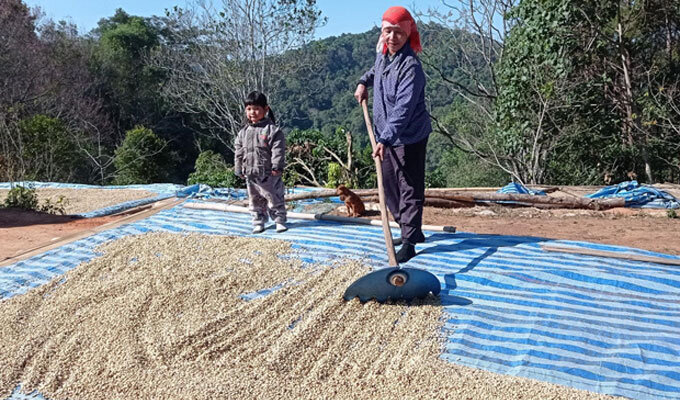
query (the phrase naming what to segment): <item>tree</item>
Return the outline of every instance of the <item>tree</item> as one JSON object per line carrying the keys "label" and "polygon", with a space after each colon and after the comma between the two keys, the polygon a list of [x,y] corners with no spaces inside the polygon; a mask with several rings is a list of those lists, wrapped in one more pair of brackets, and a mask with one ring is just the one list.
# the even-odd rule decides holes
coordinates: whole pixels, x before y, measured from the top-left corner
{"label": "tree", "polygon": [[73,181],[81,166],[82,157],[74,148],[74,141],[61,120],[43,115],[37,115],[19,123],[23,144],[21,157],[25,160],[25,179],[68,182]]}
{"label": "tree", "polygon": [[495,147],[498,162],[520,182],[535,184],[544,182],[551,158],[570,133],[583,128],[573,115],[580,113],[588,96],[578,94],[582,89],[582,81],[573,80],[574,58],[569,56],[581,44],[570,34],[580,18],[569,2],[557,0],[528,1],[520,4],[507,16],[516,20],[504,45],[504,56],[497,66],[497,79],[502,85],[496,101],[496,119],[498,126],[497,143]]}
{"label": "tree", "polygon": [[95,45],[91,64],[95,74],[98,78],[98,89],[101,97],[107,99],[105,105],[108,112],[113,114],[119,133],[140,124],[155,127],[162,118],[165,112],[161,98],[158,93],[165,79],[161,71],[145,63],[145,57],[160,44],[160,31],[146,18],[130,15],[121,9],[117,9],[113,17],[100,20],[93,34],[97,40]]}
{"label": "tree", "polygon": [[0,152],[0,162],[3,178],[11,181],[23,179],[26,169],[25,160],[20,156],[23,152],[23,141],[18,124],[21,119],[34,100],[44,95],[44,72],[40,60],[42,46],[35,32],[36,13],[32,12],[19,0],[7,0],[0,3]]}
{"label": "tree", "polygon": [[[271,104],[275,105],[278,98],[277,83],[293,71],[309,67],[304,58],[297,57],[292,53],[310,41],[317,27],[322,21],[315,0],[224,0],[217,6],[202,0],[198,0],[191,9],[173,8],[162,22],[170,33],[163,47],[154,51],[148,59],[149,65],[161,69],[168,77],[168,82],[163,88],[163,94],[176,110],[193,116],[201,128],[233,152],[233,138],[242,126],[243,116],[243,100],[250,91],[257,90],[267,93]],[[289,52],[288,57],[283,57],[284,52]]]}
{"label": "tree", "polygon": [[[483,162],[501,169],[517,179],[521,180],[508,164],[508,156],[499,150],[496,132],[496,102],[503,85],[498,78],[498,66],[504,56],[504,43],[514,23],[509,17],[509,13],[519,1],[513,0],[465,0],[455,3],[444,3],[442,9],[418,13],[421,17],[430,19],[434,23],[424,26],[435,26],[441,29],[424,33],[429,34],[431,42],[424,50],[422,58],[428,78],[441,81],[453,93],[455,108],[441,108],[431,113],[436,131],[448,138],[452,145],[464,152],[475,155]],[[455,114],[446,115],[447,111]],[[462,125],[454,123],[460,121]]]}
{"label": "tree", "polygon": [[114,182],[121,185],[132,184],[144,184],[164,181],[168,175],[169,170],[171,166],[171,158],[167,151],[167,142],[160,138],[151,130],[142,126],[138,126],[133,129],[126,132],[126,136],[121,146],[116,149],[115,154],[115,158],[116,176]]}
{"label": "tree", "polygon": [[336,130],[336,135],[327,135],[317,130],[294,130],[287,136],[286,169],[286,174],[293,177],[294,183],[321,187],[339,183],[352,187],[361,187],[365,185],[372,185],[375,178],[371,171],[374,164],[370,154],[370,147],[365,147],[361,150],[354,150],[351,131],[341,127]]}

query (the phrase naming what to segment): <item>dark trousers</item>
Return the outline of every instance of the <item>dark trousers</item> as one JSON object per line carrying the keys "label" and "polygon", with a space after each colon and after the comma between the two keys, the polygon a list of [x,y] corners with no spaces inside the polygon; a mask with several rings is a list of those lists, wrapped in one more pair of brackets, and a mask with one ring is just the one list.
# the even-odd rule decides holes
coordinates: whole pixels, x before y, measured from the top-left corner
{"label": "dark trousers", "polygon": [[422,231],[422,220],[425,184],[425,165],[427,138],[419,142],[407,145],[391,147],[385,146],[382,168],[385,197],[387,207],[401,228],[402,242],[412,244],[424,242],[425,238]]}

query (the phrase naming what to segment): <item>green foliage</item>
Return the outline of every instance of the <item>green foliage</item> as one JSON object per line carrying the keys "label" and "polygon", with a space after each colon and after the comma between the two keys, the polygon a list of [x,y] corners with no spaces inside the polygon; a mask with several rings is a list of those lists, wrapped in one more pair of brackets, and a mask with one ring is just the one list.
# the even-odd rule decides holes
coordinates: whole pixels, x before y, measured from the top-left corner
{"label": "green foliage", "polygon": [[61,195],[53,203],[49,198],[44,200],[43,204],[39,207],[39,211],[52,214],[56,214],[65,215],[65,208],[69,203],[68,199],[65,196]]}
{"label": "green foliage", "polygon": [[171,158],[167,148],[167,142],[160,138],[151,130],[142,126],[138,126],[133,129],[126,132],[125,138],[123,142],[115,151],[115,159],[116,175],[114,182],[121,185],[134,184],[144,184],[164,181],[171,166]]}
{"label": "green foliage", "polygon": [[235,175],[232,167],[226,164],[221,155],[209,150],[200,153],[195,163],[195,171],[189,175],[188,184],[195,184],[199,183],[208,185],[214,188],[235,188],[244,186],[244,181]]}
{"label": "green foliage", "polygon": [[106,93],[105,101],[107,109],[114,114],[123,129],[129,129],[138,124],[150,124],[162,117],[163,109],[162,100],[159,94],[159,89],[164,79],[161,71],[147,64],[144,58],[149,51],[160,44],[160,32],[146,18],[129,15],[121,9],[117,9],[115,15],[110,18],[100,20],[98,28],[93,32],[98,36],[92,60],[93,68],[101,79],[102,85],[101,90]]}
{"label": "green foliage", "polygon": [[69,132],[61,120],[39,114],[19,122],[19,129],[21,133],[22,147],[22,157],[26,166],[25,179],[32,180],[57,181],[71,181],[76,175],[83,163],[83,155],[76,150],[75,134]]}
{"label": "green foliage", "polygon": [[7,197],[4,202],[4,207],[13,208],[17,208],[27,210],[34,210],[47,213],[65,215],[65,208],[68,204],[68,200],[63,196],[61,196],[54,202],[46,198],[42,205],[40,205],[35,189],[32,187],[16,186],[8,192]]}
{"label": "green foliage", "polygon": [[328,173],[326,187],[333,188],[339,186],[342,182],[342,172],[340,164],[331,161],[328,165]]}
{"label": "green foliage", "polygon": [[511,17],[516,21],[505,44],[503,58],[497,69],[501,88],[496,104],[499,140],[498,152],[503,156],[509,156],[513,168],[523,181],[533,183],[543,182],[549,157],[566,130],[575,123],[570,118],[579,104],[574,98],[577,88],[573,87],[568,79],[572,67],[570,58],[564,56],[578,45],[568,33],[568,27],[577,19],[581,19],[570,1],[554,0],[528,0],[520,3],[513,11]]}
{"label": "green foliage", "polygon": [[667,217],[671,219],[675,219],[679,217],[678,216],[677,213],[675,209],[668,209],[667,212]]}
{"label": "green foliage", "polygon": [[508,175],[499,169],[484,162],[472,155],[464,152],[458,149],[453,148],[445,152],[436,169],[428,174],[428,183],[433,187],[447,187],[451,188],[460,187],[495,187],[504,185],[511,179]]}
{"label": "green foliage", "polygon": [[4,202],[4,206],[10,208],[18,208],[28,210],[36,210],[38,207],[38,200],[34,187],[14,186],[8,193],[7,197]]}

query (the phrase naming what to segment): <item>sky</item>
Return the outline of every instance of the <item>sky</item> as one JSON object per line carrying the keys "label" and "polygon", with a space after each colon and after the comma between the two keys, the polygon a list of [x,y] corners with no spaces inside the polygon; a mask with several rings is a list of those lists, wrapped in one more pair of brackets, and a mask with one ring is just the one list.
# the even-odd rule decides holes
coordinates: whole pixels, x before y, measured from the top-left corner
{"label": "sky", "polygon": [[[78,27],[80,33],[86,33],[95,27],[100,19],[112,16],[117,8],[121,8],[129,14],[147,17],[153,15],[163,15],[166,8],[171,8],[176,5],[181,7],[186,4],[186,0],[101,0],[97,1],[89,0],[23,0],[30,7],[39,6],[48,18],[55,20],[65,20],[75,23]],[[321,38],[339,35],[343,33],[360,33],[380,24],[382,13],[389,7],[395,5],[403,5],[413,12],[413,3],[420,10],[424,11],[431,7],[440,8],[443,0],[409,0],[403,3],[397,3],[387,0],[317,0],[318,7],[328,19],[327,25],[317,30],[317,37]]]}

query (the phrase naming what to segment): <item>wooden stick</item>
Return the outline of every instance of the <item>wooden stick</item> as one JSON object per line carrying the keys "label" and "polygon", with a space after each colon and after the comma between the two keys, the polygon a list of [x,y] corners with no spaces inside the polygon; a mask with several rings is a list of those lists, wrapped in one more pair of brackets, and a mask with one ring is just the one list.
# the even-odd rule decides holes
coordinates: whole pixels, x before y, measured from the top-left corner
{"label": "wooden stick", "polygon": [[541,244],[541,248],[546,251],[559,252],[595,256],[601,257],[622,259],[636,261],[651,262],[672,265],[680,265],[680,259],[672,259],[660,257],[626,253],[615,252],[611,251],[583,248],[571,246],[564,246],[553,244]]}
{"label": "wooden stick", "polygon": [[[381,160],[379,157],[374,157],[375,163],[378,187],[379,203],[386,248],[388,256],[389,265],[393,267],[398,267],[390,226],[387,207],[386,207],[382,173]],[[372,125],[368,112],[366,98],[361,103],[365,122],[373,150],[375,150],[377,143],[373,132]]]}
{"label": "wooden stick", "polygon": [[[294,219],[313,220],[323,220],[347,223],[381,226],[383,221],[374,220],[363,218],[347,217],[324,214],[319,214],[288,212],[287,216]],[[208,210],[242,213],[250,213],[250,210],[246,207],[239,206],[220,203],[206,202],[208,203],[189,203],[184,205],[185,208]],[[456,227],[448,226],[423,225],[422,230],[429,231],[455,233]],[[399,228],[399,225],[394,222],[389,222],[391,227]]]}

